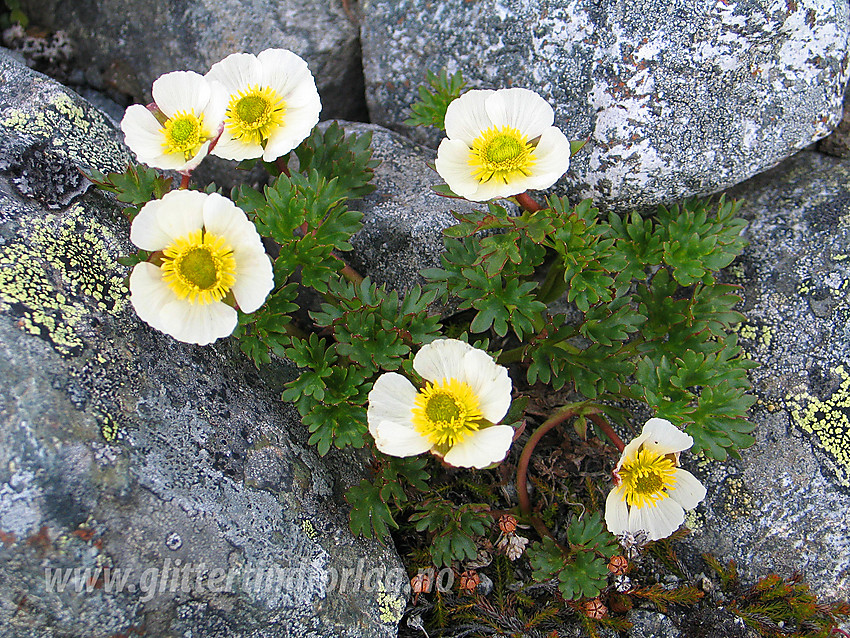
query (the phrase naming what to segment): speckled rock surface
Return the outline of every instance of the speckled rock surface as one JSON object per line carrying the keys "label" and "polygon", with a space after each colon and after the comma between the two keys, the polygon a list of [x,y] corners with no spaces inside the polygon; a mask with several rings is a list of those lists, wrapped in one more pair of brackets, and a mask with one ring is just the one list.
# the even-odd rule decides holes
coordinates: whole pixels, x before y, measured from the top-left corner
{"label": "speckled rock surface", "polygon": [[[427,70],[460,70],[472,88],[524,87],[540,92],[555,108],[557,125],[572,139],[590,139],[558,186],[575,198],[593,197],[602,206],[617,209],[649,206],[691,194],[715,192],[745,180],[826,135],[839,121],[847,68],[848,8],[847,0],[798,0],[794,2],[691,0],[621,2],[590,0],[446,0],[362,0],[362,38],[368,102],[373,122],[400,131]],[[419,139],[435,146],[440,136]]]}
{"label": "speckled rock surface", "polygon": [[360,480],[360,466],[351,458],[334,459],[334,473],[308,446],[296,410],[278,400],[282,384],[295,373],[286,363],[257,372],[232,343],[203,348],[177,342],[139,322],[129,305],[123,279],[127,273],[114,260],[128,251],[128,225],[115,201],[81,182],[76,167],[119,168],[128,158],[117,134],[88,104],[53,82],[0,55],[0,379],[0,613],[0,635],[13,638],[147,636],[261,637],[282,636],[375,638],[395,635],[407,579],[392,549],[351,537],[340,495],[346,483]]}
{"label": "speckled rock surface", "polygon": [[268,47],[286,47],[305,59],[316,79],[323,105],[323,118],[335,117],[360,118],[364,116],[363,80],[357,28],[339,3],[316,0],[198,0],[175,2],[160,0],[23,0],[21,4],[33,23],[52,29],[64,29],[71,38],[76,51],[78,65],[102,72],[107,86],[149,102],[152,82],[161,74],[177,70],[193,70],[203,74],[216,62],[235,52],[257,53]]}
{"label": "speckled rock surface", "polygon": [[699,465],[693,470],[705,480],[709,494],[704,511],[691,521],[694,528],[693,543],[702,551],[710,551],[723,560],[735,559],[742,572],[752,579],[773,572],[786,576],[800,570],[818,594],[830,600],[850,597],[850,349],[850,162],[806,151],[774,169],[736,188],[731,195],[747,200],[742,212],[751,222],[745,234],[751,244],[729,270],[728,278],[743,286],[745,322],[739,329],[741,342],[749,356],[762,365],[750,373],[758,401],[751,411],[757,443],[743,453],[743,460]]}
{"label": "speckled rock surface", "polygon": [[400,135],[379,126],[359,123],[341,122],[347,134],[372,132],[373,157],[381,161],[375,172],[375,191],[362,200],[349,205],[364,213],[364,226],[351,241],[355,251],[349,256],[352,266],[378,283],[404,292],[424,280],[419,274],[420,269],[440,266],[439,255],[443,252],[442,231],[455,223],[450,211],[468,212],[479,206],[465,200],[447,198],[436,194],[431,188],[443,182],[432,167],[435,154],[432,150],[420,146]]}

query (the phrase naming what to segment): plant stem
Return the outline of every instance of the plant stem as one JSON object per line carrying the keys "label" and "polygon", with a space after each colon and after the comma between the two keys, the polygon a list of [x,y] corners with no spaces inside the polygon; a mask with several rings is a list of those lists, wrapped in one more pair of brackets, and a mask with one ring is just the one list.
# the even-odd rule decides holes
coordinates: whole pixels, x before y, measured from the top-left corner
{"label": "plant stem", "polygon": [[530,459],[536,446],[545,434],[555,427],[577,414],[575,406],[564,406],[537,428],[526,443],[523,450],[517,466],[517,473],[516,484],[520,509],[523,515],[530,517],[532,512],[527,483],[527,472]]}
{"label": "plant stem", "polygon": [[283,174],[289,177],[291,176],[290,171],[288,166],[289,154],[279,157],[275,160],[275,164],[278,169]]}
{"label": "plant stem", "polygon": [[563,278],[565,272],[563,268],[555,259],[550,265],[545,279],[538,290],[537,299],[544,303],[550,302],[554,300],[551,294],[552,289],[555,288],[558,277]]}
{"label": "plant stem", "polygon": [[359,285],[364,279],[364,277],[354,270],[351,266],[344,262],[343,261],[344,265],[341,271],[342,276],[349,281],[355,284],[355,285]]}
{"label": "plant stem", "polygon": [[625,445],[618,435],[616,434],[611,426],[603,416],[597,413],[598,414],[588,414],[587,416],[593,423],[597,425],[610,440],[620,453],[624,452]]}
{"label": "plant stem", "polygon": [[498,362],[503,365],[513,363],[520,363],[523,359],[523,355],[525,350],[525,346],[521,346],[502,352],[498,358]]}
{"label": "plant stem", "polygon": [[517,203],[523,208],[530,212],[536,212],[543,209],[527,192],[522,192],[524,193],[519,194],[514,197]]}

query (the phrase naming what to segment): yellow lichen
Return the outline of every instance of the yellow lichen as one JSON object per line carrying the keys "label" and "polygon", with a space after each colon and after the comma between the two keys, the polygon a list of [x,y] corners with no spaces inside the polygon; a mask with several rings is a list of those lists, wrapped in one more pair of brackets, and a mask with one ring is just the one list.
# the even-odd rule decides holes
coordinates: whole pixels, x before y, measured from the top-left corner
{"label": "yellow lichen", "polygon": [[850,376],[843,366],[839,366],[831,372],[841,380],[838,388],[825,400],[805,392],[787,395],[786,400],[793,421],[797,427],[810,434],[815,445],[825,452],[825,460],[828,467],[833,471],[839,484],[845,487],[850,487]]}
{"label": "yellow lichen", "polygon": [[79,351],[83,345],[79,330],[84,317],[95,311],[117,314],[125,306],[127,293],[123,281],[123,269],[117,265],[105,242],[102,231],[94,221],[82,218],[82,207],[74,206],[60,217],[49,215],[32,221],[25,241],[11,241],[0,249],[0,305],[19,319],[17,325],[24,330],[48,340],[59,353],[68,355]]}
{"label": "yellow lichen", "polygon": [[302,521],[301,526],[302,530],[307,537],[314,541],[318,539],[318,533],[313,525],[311,521],[306,519]]}
{"label": "yellow lichen", "polygon": [[406,605],[406,599],[401,595],[387,593],[383,583],[378,581],[377,586],[378,592],[376,598],[378,604],[380,620],[385,623],[395,624],[401,619]]}

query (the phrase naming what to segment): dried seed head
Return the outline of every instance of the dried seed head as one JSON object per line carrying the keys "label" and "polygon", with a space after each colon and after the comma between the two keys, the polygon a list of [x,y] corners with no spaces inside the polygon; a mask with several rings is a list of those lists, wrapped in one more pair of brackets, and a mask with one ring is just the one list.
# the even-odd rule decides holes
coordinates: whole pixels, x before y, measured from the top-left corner
{"label": "dried seed head", "polygon": [[477,572],[473,570],[467,570],[461,573],[459,581],[459,588],[462,593],[470,593],[474,592],[481,582],[481,579]]}
{"label": "dried seed head", "polygon": [[583,606],[584,613],[590,618],[596,619],[600,619],[606,616],[608,610],[598,597],[591,600],[584,603]]}
{"label": "dried seed head", "polygon": [[615,555],[610,560],[608,564],[608,569],[612,574],[616,576],[625,574],[629,565],[628,559],[624,556],[620,555]]}
{"label": "dried seed head", "polygon": [[508,514],[506,514],[501,516],[498,522],[499,527],[502,532],[506,534],[512,533],[516,530],[517,526],[517,522],[516,518]]}

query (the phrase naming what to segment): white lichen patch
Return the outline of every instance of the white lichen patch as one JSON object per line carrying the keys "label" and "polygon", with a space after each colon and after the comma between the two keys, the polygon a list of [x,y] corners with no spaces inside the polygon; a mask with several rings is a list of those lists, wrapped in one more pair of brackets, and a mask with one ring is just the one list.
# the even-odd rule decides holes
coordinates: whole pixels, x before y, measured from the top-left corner
{"label": "white lichen patch", "polygon": [[125,269],[117,264],[108,247],[104,229],[91,220],[85,218],[81,207],[73,206],[60,217],[49,215],[40,219],[33,219],[26,238],[10,242],[0,248],[0,309],[16,317],[19,328],[48,340],[61,355],[77,354],[84,346],[80,330],[85,318],[93,312],[118,314],[126,304]]}
{"label": "white lichen patch", "polygon": [[831,371],[833,375],[841,380],[837,389],[824,400],[805,391],[793,392],[786,397],[786,403],[795,425],[812,436],[813,443],[825,453],[826,464],[836,477],[838,484],[844,487],[850,487],[850,375],[842,364]]}

